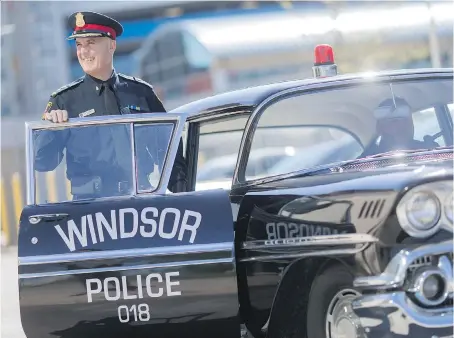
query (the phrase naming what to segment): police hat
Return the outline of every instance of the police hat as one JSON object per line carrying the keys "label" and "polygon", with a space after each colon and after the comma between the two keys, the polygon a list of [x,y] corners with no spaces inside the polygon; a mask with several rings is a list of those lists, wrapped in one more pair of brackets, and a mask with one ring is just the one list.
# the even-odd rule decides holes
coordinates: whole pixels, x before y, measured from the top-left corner
{"label": "police hat", "polygon": [[66,39],[71,40],[80,37],[99,37],[101,36],[108,37],[114,40],[123,33],[123,28],[121,24],[115,20],[105,15],[94,12],[77,12],[69,16],[68,23],[74,33]]}
{"label": "police hat", "polygon": [[406,100],[402,98],[396,97],[394,99],[392,98],[387,99],[381,102],[378,107],[374,111],[374,117],[378,120],[383,119],[406,118],[411,117],[411,108]]}

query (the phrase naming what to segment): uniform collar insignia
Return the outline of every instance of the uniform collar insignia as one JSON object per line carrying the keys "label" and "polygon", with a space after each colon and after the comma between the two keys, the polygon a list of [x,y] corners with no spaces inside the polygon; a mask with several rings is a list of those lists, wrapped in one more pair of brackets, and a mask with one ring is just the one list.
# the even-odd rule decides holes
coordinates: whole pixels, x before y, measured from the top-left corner
{"label": "uniform collar insignia", "polygon": [[92,84],[94,89],[95,89],[98,93],[103,83],[107,82],[115,87],[119,82],[118,75],[115,70],[116,69],[113,69],[111,78],[109,80],[105,81],[100,80],[89,75],[90,74],[85,74],[85,77],[84,77],[88,82]]}

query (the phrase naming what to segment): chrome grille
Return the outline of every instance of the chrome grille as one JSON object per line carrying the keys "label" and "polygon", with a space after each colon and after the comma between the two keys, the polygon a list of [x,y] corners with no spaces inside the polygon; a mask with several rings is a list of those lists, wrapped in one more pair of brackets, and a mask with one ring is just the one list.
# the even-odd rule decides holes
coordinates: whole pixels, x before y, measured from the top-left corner
{"label": "chrome grille", "polygon": [[[428,266],[435,266],[438,264],[439,258],[443,256],[448,257],[451,263],[451,267],[453,265],[453,261],[454,255],[452,252],[447,252],[440,255],[433,255],[423,256],[416,259],[408,266],[407,273],[406,284],[412,280],[416,273],[417,269]],[[451,293],[445,301],[434,308],[453,307],[453,294]]]}
{"label": "chrome grille", "polygon": [[428,266],[433,264],[435,257],[433,256],[424,256],[418,258],[411,263],[408,269],[410,273],[411,272],[412,272],[418,268],[425,266]]}
{"label": "chrome grille", "polygon": [[437,154],[431,153],[427,153],[415,155],[410,155],[406,157],[401,157],[382,159],[378,159],[370,161],[364,160],[368,162],[348,164],[339,167],[343,170],[363,170],[380,168],[382,167],[408,163],[418,161],[434,161],[453,160],[453,152],[438,153]]}

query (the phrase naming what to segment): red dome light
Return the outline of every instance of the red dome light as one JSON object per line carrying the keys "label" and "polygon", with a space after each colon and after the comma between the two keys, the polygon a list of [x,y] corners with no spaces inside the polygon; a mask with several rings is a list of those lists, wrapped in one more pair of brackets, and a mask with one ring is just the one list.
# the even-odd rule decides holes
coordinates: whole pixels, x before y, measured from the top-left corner
{"label": "red dome light", "polygon": [[315,57],[315,61],[314,66],[321,65],[325,65],[334,64],[334,55],[333,50],[331,46],[326,44],[320,44],[315,47],[315,52],[314,50]]}

